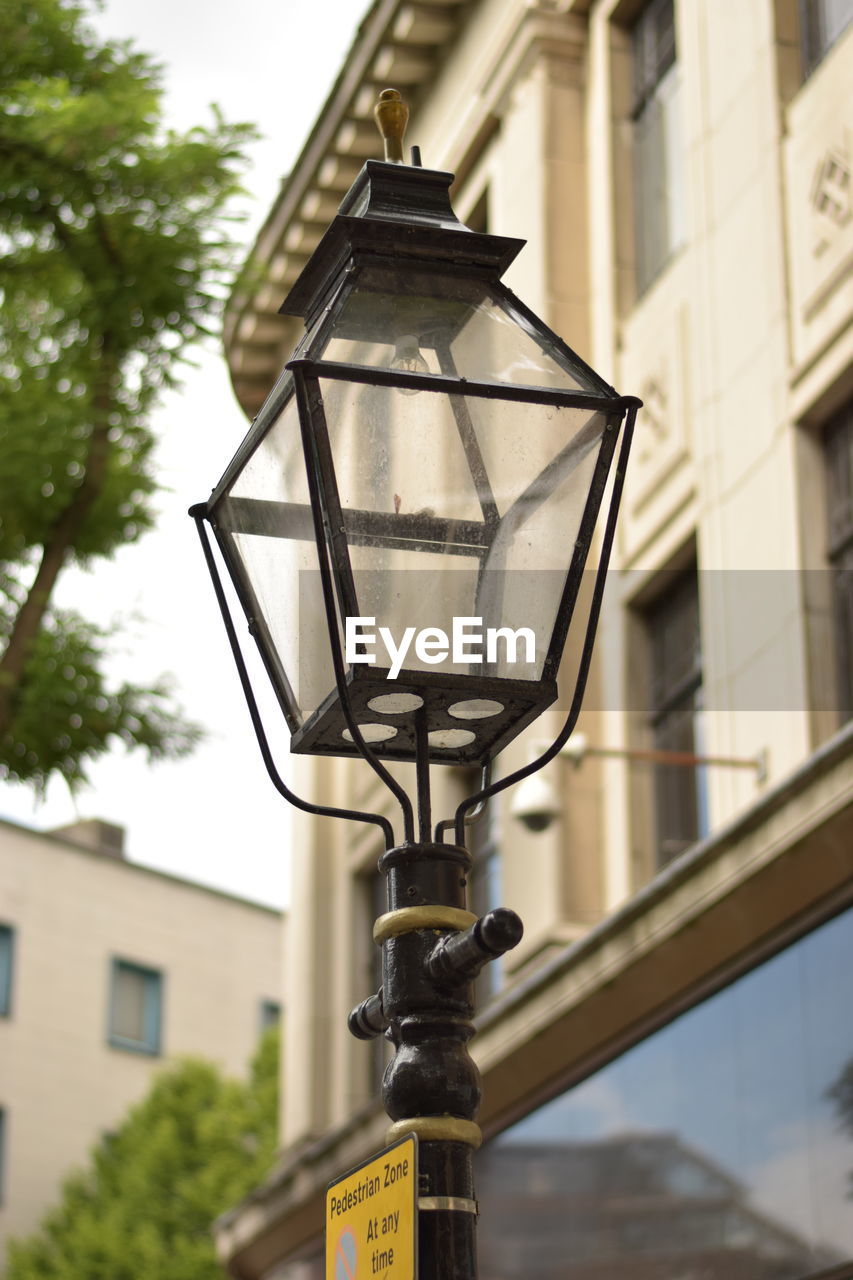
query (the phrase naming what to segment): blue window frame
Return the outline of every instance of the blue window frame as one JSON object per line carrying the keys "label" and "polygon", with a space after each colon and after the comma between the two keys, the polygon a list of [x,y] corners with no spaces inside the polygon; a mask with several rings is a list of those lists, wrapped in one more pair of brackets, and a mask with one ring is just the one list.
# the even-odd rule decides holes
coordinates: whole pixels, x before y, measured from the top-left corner
{"label": "blue window frame", "polygon": [[162,995],[163,981],[161,972],[118,958],[112,960],[109,1007],[108,1040],[113,1046],[132,1051],[154,1055],[161,1053]]}
{"label": "blue window frame", "polygon": [[4,924],[0,924],[0,1016],[10,1016],[12,1005],[12,990],[14,947],[14,931],[12,927]]}
{"label": "blue window frame", "polygon": [[270,1026],[279,1026],[281,1019],[281,1004],[277,1001],[270,999],[263,999],[260,1004],[260,1027],[261,1033],[265,1032]]}

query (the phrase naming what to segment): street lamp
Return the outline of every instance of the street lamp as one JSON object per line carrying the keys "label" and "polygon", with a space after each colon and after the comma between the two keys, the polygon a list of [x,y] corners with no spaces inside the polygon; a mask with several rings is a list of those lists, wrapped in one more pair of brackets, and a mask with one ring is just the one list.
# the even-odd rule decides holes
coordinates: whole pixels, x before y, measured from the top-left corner
{"label": "street lamp", "polygon": [[[493,795],[548,762],[568,738],[580,709],[638,400],[618,394],[506,288],[500,279],[524,242],[471,231],[458,221],[449,202],[452,175],[401,164],[404,109],[395,90],[384,91],[377,112],[390,160],[367,161],[281,310],[305,318],[305,334],[208,502],[192,508],[268,770],[282,794],[309,812],[373,822],[384,830],[388,909],[373,929],[383,951],[383,987],[350,1015],[350,1029],[362,1038],[387,1032],[396,1049],[382,1085],[393,1137],[418,1135],[421,1275],[472,1278],[476,1273],[471,1153],[478,1143],[479,1079],[469,1052],[474,977],[484,963],[515,945],[522,933],[517,915],[500,909],[478,920],[466,910],[466,817]],[[314,804],[294,796],[274,768],[205,525],[210,524],[289,728],[292,752],[325,756],[360,756],[374,769],[400,805],[404,839],[398,844],[387,816]],[[490,781],[491,760],[556,698],[558,670],[601,506],[605,507],[604,529],[569,716],[558,738],[538,760],[498,781]],[[479,789],[433,828],[430,765],[478,765],[483,772]],[[415,763],[416,804],[386,765],[390,760]]]}

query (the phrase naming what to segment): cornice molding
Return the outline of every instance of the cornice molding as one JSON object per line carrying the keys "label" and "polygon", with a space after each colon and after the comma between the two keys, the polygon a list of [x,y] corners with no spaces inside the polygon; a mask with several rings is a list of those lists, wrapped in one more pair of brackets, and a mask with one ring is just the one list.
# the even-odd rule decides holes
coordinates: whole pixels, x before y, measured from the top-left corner
{"label": "cornice molding", "polygon": [[[382,144],[371,113],[380,89],[390,83],[408,90],[415,103],[420,85],[428,87],[439,63],[480,0],[377,0],[364,21],[337,80],[251,251],[248,267],[253,286],[236,290],[226,308],[224,342],[235,395],[249,418],[256,413],[277,376],[287,348],[295,342],[301,326],[277,314],[283,298],[301,272],[366,158],[378,157]],[[519,4],[516,20],[499,54],[478,84],[470,86],[478,108],[459,122],[458,133],[447,141],[458,186],[469,173],[495,131],[515,85],[539,65],[563,81],[582,84],[585,71],[587,21],[568,0],[530,0]]]}
{"label": "cornice molding", "polygon": [[382,144],[371,113],[379,91],[390,83],[405,90],[415,100],[419,86],[428,84],[443,51],[456,34],[479,0],[375,0],[360,28],[339,75],[289,176],[283,181],[280,193],[257,237],[247,265],[252,286],[235,289],[225,310],[224,343],[235,393],[247,416],[253,416],[275,379],[289,333],[296,327],[276,315],[281,301],[301,271],[337,209],[339,203],[367,158],[381,158]]}

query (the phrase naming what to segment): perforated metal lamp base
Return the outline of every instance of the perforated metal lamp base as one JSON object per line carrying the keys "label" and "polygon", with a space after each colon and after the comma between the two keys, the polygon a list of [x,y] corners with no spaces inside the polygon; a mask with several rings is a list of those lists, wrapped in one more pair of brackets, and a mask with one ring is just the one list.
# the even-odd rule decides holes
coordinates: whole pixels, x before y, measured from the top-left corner
{"label": "perforated metal lamp base", "polygon": [[[391,680],[386,669],[373,666],[367,669],[354,668],[348,673],[347,688],[353,713],[372,750],[382,758],[413,762],[417,756],[416,713],[425,708],[429,726],[429,762],[459,765],[481,765],[493,757],[558,698],[555,681],[495,680],[490,677],[404,670]],[[291,748],[294,753],[351,756],[362,754],[353,743],[338,691],[334,689],[307,722],[292,735]]]}

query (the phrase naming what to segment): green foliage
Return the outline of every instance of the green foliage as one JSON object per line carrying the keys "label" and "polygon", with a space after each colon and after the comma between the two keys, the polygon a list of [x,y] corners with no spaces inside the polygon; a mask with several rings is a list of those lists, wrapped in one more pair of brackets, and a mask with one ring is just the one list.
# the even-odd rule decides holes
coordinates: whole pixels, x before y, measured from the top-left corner
{"label": "green foliage", "polygon": [[224,1079],[212,1064],[189,1059],[160,1074],[146,1098],[131,1111],[116,1133],[93,1151],[89,1168],[66,1181],[61,1202],[47,1215],[38,1233],[26,1241],[10,1243],[6,1280],[216,1280],[223,1275],[215,1259],[210,1227],[215,1217],[241,1200],[271,1170],[276,1150],[278,1031],[274,1028],[265,1034],[248,1085]]}
{"label": "green foliage", "polygon": [[[92,673],[103,650],[103,634],[50,612],[50,599],[58,574],[69,563],[87,564],[136,539],[152,523],[152,436],[147,421],[161,391],[175,383],[175,368],[189,345],[212,332],[234,264],[235,246],[227,232],[227,204],[236,191],[251,127],[227,124],[215,111],[211,125],[180,134],[162,129],[160,74],[156,64],[125,42],[100,43],[86,21],[87,5],[69,0],[4,0],[0,8],[0,530],[0,639],[8,643],[0,663],[0,773],[40,786],[57,769],[73,784],[84,778],[84,763],[117,736],[162,755],[186,748],[195,732],[165,710],[163,688],[151,690],[152,712],[143,715],[144,689],[128,689],[108,696]],[[67,656],[75,643],[86,651],[81,674],[99,688],[95,696],[133,703],[133,711],[92,717],[81,740],[63,723],[57,732],[38,727],[32,708],[64,701],[60,673],[73,667]],[[52,645],[58,665],[50,669],[47,654]],[[74,712],[89,715],[88,703]]]}
{"label": "green foliage", "polygon": [[38,635],[16,703],[14,732],[9,734],[7,749],[14,771],[43,790],[52,771],[60,772],[71,788],[86,779],[85,765],[109,749],[111,742],[117,740],[129,747],[143,747],[152,760],[186,754],[197,743],[199,731],[186,723],[171,709],[169,684],[165,681],[145,689],[125,682],[116,689],[108,688],[101,670],[107,634],[70,611],[50,612]]}

